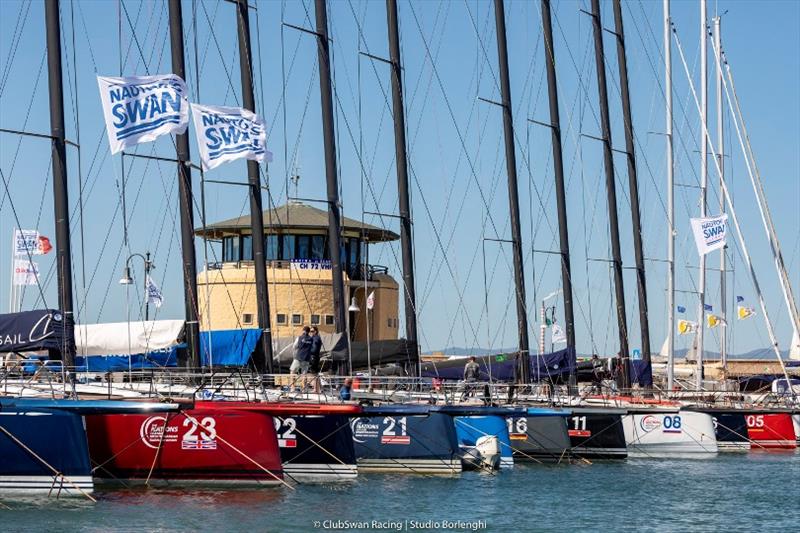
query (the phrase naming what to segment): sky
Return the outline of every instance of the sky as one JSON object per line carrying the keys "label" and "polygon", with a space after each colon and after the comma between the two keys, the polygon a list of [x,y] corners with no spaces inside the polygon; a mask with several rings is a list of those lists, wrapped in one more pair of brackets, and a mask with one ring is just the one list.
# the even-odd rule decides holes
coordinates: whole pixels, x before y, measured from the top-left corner
{"label": "sky", "polygon": [[[420,342],[424,351],[454,346],[501,349],[518,346],[510,245],[509,207],[501,110],[479,99],[500,100],[493,3],[484,0],[401,2],[399,11],[411,187]],[[166,1],[63,0],[61,8],[67,136],[82,149],[67,148],[77,321],[91,323],[141,319],[141,293],[118,285],[128,254],[151,252],[165,301],[156,318],[182,318],[183,308],[175,165],[110,154],[95,77],[169,73],[170,57]],[[800,49],[800,1],[721,1],[708,3],[709,17],[721,12],[722,38],[795,295],[800,291]],[[610,244],[601,145],[595,68],[589,1],[554,2],[553,11],[578,353],[614,354],[619,348],[609,260]],[[389,70],[363,53],[388,57],[385,6],[380,1],[338,0],[328,3],[333,56],[338,170],[344,215],[398,231],[396,219],[364,212],[398,213]],[[266,120],[273,163],[262,170],[265,206],[286,203],[289,175],[300,174],[297,197],[324,198],[325,179],[316,44],[314,37],[286,25],[314,28],[314,2],[250,0],[257,111]],[[548,121],[549,113],[539,2],[505,2],[529,331],[532,351],[538,350],[540,300],[561,287],[559,264],[550,252],[558,249],[550,130],[528,120]],[[662,2],[630,0],[623,7],[642,218],[652,351],[658,351],[667,333],[667,233]],[[673,41],[675,135],[676,303],[688,309],[676,317],[697,320],[698,259],[689,229],[689,218],[699,215],[701,123],[686,71],[699,91],[699,2],[672,2],[677,39]],[[0,128],[48,133],[49,127],[43,3],[3,0],[0,11]],[[210,105],[242,105],[234,5],[221,0],[185,0],[183,6],[189,100]],[[54,237],[50,154],[45,140],[0,132],[0,241],[9,242],[17,225]],[[792,329],[727,103],[723,112],[726,179],[780,347],[788,346]],[[625,303],[631,349],[641,347],[625,154],[614,155],[624,273]],[[194,172],[196,226],[203,210],[209,223],[245,214],[248,206],[244,187],[206,183]],[[624,150],[615,38],[609,31],[604,37],[613,148]],[[747,321],[728,320],[729,349],[733,354],[770,346],[762,311]],[[729,239],[728,307],[731,314],[737,294],[758,309],[758,301],[734,233]],[[21,308],[57,307],[53,254],[39,257],[43,289],[27,288]],[[387,267],[400,280],[400,243],[373,247],[369,260]],[[706,301],[720,311],[719,253],[708,255]],[[0,245],[0,309],[9,309],[10,246]],[[205,174],[207,180],[245,181],[245,163],[234,161]],[[174,157],[173,141],[166,137],[133,149],[136,154]],[[717,144],[713,57],[709,55],[709,133]],[[719,213],[719,175],[709,164],[708,213]],[[222,259],[218,246],[197,241],[198,265]],[[706,350],[718,351],[719,328],[706,332]],[[601,2],[605,28],[614,27],[611,2]],[[549,300],[561,325],[565,316],[559,295]],[[689,337],[677,337],[676,348],[689,347]],[[141,279],[141,262],[133,261],[134,275]]]}

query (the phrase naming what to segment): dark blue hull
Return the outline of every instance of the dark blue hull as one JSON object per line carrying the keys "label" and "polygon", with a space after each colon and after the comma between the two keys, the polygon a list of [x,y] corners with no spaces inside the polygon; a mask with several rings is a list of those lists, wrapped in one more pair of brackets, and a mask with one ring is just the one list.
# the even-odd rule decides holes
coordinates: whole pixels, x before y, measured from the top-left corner
{"label": "dark blue hull", "polygon": [[417,415],[405,414],[402,410],[397,412],[387,412],[380,416],[370,416],[355,418],[351,422],[359,470],[388,472],[454,474],[461,471],[458,441],[452,419],[449,415],[438,413],[431,413],[427,415]]}
{"label": "dark blue hull", "polygon": [[9,405],[0,409],[0,475],[0,492],[25,494],[76,495],[93,492],[93,485],[89,459],[87,439],[81,416],[75,413],[58,410],[26,408]]}
{"label": "dark blue hull", "polygon": [[275,425],[285,476],[298,481],[343,481],[356,479],[357,473],[357,465],[352,431],[349,417],[340,415],[310,415],[290,417],[274,417]]}

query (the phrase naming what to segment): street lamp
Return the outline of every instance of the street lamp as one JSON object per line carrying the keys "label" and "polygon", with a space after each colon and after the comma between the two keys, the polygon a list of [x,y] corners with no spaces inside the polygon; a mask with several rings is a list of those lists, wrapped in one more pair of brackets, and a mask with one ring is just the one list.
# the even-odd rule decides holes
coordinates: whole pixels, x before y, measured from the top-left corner
{"label": "street lamp", "polygon": [[[150,252],[146,252],[146,254],[144,255],[137,253],[130,254],[126,260],[122,278],[118,281],[122,285],[132,285],[134,282],[130,262],[135,257],[142,259],[144,266],[144,283],[145,295],[147,294],[147,279],[151,271],[156,268],[154,263],[150,258]],[[146,295],[145,298],[145,320],[149,322],[149,300]]]}

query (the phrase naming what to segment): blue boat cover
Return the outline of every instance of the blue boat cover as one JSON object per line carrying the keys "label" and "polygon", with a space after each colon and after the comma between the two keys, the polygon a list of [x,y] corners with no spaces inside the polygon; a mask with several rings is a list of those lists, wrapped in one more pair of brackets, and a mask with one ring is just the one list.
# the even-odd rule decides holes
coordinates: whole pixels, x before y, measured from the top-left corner
{"label": "blue boat cover", "polygon": [[[575,366],[575,357],[574,350],[567,348],[547,354],[530,356],[531,380],[536,381],[551,379],[556,380],[566,378]],[[486,381],[490,379],[494,381],[514,381],[516,373],[516,354],[502,354],[476,357],[476,361],[480,367],[480,380]],[[438,362],[427,362],[422,365],[422,377],[454,380],[461,380],[467,359],[461,358]]]}
{"label": "blue boat cover", "polygon": [[260,338],[260,330],[256,328],[242,329],[205,331],[200,332],[201,354],[201,362],[203,366],[246,366]]}
{"label": "blue boat cover", "polygon": [[651,363],[643,360],[630,360],[629,372],[631,385],[637,383],[644,387],[652,387],[653,383]]}
{"label": "blue boat cover", "polygon": [[70,345],[74,348],[74,325],[71,318],[67,317],[57,310],[49,309],[43,309],[16,313],[0,314],[0,353],[7,352],[20,352],[44,350],[50,350],[53,357],[60,355],[62,347]]}
{"label": "blue boat cover", "polygon": [[[185,348],[185,344],[181,343],[168,348],[130,355],[100,355],[76,356],[76,366],[78,371],[99,372],[115,372],[156,368],[177,367],[177,353],[179,348]],[[25,370],[29,370],[28,364]]]}

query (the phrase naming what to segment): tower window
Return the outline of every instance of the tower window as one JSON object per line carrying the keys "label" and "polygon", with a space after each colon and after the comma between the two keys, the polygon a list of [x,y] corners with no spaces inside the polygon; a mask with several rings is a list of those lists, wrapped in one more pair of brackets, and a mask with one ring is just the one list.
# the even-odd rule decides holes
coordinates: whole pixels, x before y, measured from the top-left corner
{"label": "tower window", "polygon": [[249,325],[253,324],[253,314],[251,313],[244,313],[242,316],[242,323],[245,325]]}
{"label": "tower window", "polygon": [[301,314],[292,314],[292,324],[295,325],[301,325],[303,320],[303,318]]}
{"label": "tower window", "polygon": [[287,323],[287,315],[285,314],[280,313],[276,315],[276,323],[282,325],[286,325]]}
{"label": "tower window", "polygon": [[311,325],[320,325],[320,315],[316,314],[312,314],[311,317],[310,321]]}
{"label": "tower window", "polygon": [[328,326],[333,326],[334,324],[334,316],[332,315],[326,315],[324,316],[325,320],[325,325]]}

